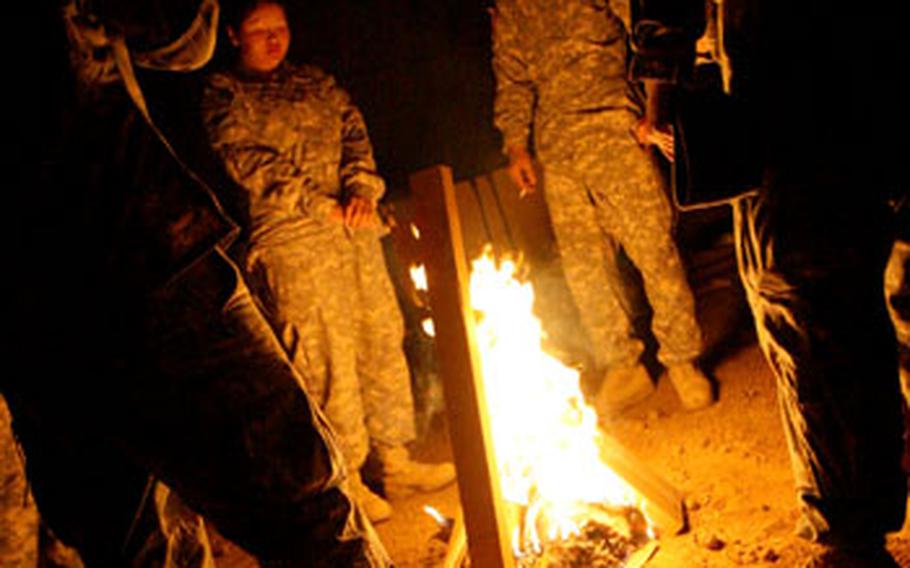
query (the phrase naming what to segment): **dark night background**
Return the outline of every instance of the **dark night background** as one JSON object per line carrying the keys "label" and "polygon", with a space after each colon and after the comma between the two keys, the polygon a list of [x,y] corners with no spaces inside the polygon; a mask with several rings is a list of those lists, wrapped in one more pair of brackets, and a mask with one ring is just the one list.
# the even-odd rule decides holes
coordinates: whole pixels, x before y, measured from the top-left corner
{"label": "dark night background", "polygon": [[[490,64],[490,23],[486,0],[310,0],[286,2],[292,33],[289,60],[300,63],[312,63],[335,75],[365,114],[381,172],[387,180],[392,197],[406,190],[408,173],[439,162],[451,165],[457,178],[470,177],[493,169],[505,162],[499,151],[500,137],[492,125],[494,81]],[[3,154],[6,170],[25,185],[38,166],[31,161],[42,152],[59,120],[59,110],[72,95],[65,67],[65,37],[57,15],[59,2],[34,2],[25,6],[24,28],[30,29],[28,42],[21,34],[5,34],[1,43],[6,54],[4,90],[13,98],[1,120],[13,148]],[[197,104],[205,72],[230,61],[230,46],[222,35],[215,58],[203,71],[188,75],[139,71],[140,80],[157,118],[180,146],[187,142],[201,148],[204,140],[186,140],[184,134],[201,135],[192,122],[199,121]],[[232,0],[222,0],[223,7],[229,10]]]}

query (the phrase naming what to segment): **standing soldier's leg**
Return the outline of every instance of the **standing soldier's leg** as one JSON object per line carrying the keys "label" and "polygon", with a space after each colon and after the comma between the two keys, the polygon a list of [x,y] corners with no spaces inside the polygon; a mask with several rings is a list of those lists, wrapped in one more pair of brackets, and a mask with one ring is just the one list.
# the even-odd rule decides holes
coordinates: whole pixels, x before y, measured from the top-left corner
{"label": "standing soldier's leg", "polygon": [[695,303],[673,235],[673,216],[672,207],[663,189],[663,181],[650,153],[639,146],[628,132],[632,122],[631,115],[621,114],[604,126],[613,133],[607,138],[601,154],[609,157],[597,168],[592,168],[588,173],[601,224],[605,231],[613,234],[640,271],[646,294],[653,310],[652,329],[660,345],[658,357],[665,366],[684,407],[694,410],[709,405],[713,398],[710,382],[692,363],[702,352],[702,334],[696,318]]}
{"label": "standing soldier's leg", "polygon": [[388,274],[380,241],[375,234],[362,232],[353,236],[356,262],[356,285],[360,303],[352,315],[356,315],[359,328],[358,339],[357,366],[362,388],[367,428],[372,441],[389,445],[403,445],[415,440],[414,410],[409,371],[403,349],[404,325],[392,284]]}
{"label": "standing soldier's leg", "polygon": [[420,464],[411,460],[405,445],[415,439],[414,408],[409,371],[403,349],[404,324],[385,262],[381,243],[375,234],[363,232],[353,235],[360,303],[359,326],[358,369],[361,381],[367,426],[373,446],[382,465],[386,491],[390,493],[403,493],[438,489],[454,481],[455,473],[452,464]]}
{"label": "standing soldier's leg", "polygon": [[10,414],[2,394],[0,394],[0,567],[35,568],[38,562],[38,554],[39,516],[30,492],[18,446],[13,433]]}
{"label": "standing soldier's leg", "polygon": [[764,196],[737,202],[734,219],[737,254],[744,286],[756,323],[760,345],[774,370],[802,515],[799,533],[808,539],[842,548],[881,548],[885,533],[901,528],[905,514],[906,481],[901,469],[902,439],[901,399],[896,370],[895,343],[882,294],[884,269],[890,245],[886,217],[875,210],[834,211],[788,210],[801,218],[791,225],[780,219],[782,210],[771,210]]}
{"label": "standing soldier's leg", "polygon": [[612,412],[640,400],[652,391],[653,386],[646,370],[637,362],[643,350],[643,344],[633,337],[631,324],[608,275],[607,264],[615,261],[615,250],[600,226],[591,196],[583,183],[564,174],[550,170],[546,172],[545,185],[546,198],[568,286],[577,305],[583,326],[590,337],[595,364],[598,370],[607,372],[598,395],[598,406],[606,412]]}
{"label": "standing soldier's leg", "polygon": [[308,393],[328,418],[344,455],[346,464],[354,473],[363,466],[369,451],[369,437],[366,427],[356,360],[356,311],[351,307],[356,293],[351,252],[345,244],[346,237],[340,227],[331,227],[286,244],[256,247],[250,259],[250,272],[255,291],[263,306],[265,315],[295,366],[305,380]]}
{"label": "standing soldier's leg", "polygon": [[353,496],[361,505],[372,522],[382,522],[391,516],[391,508],[386,501],[362,483],[360,472],[369,454],[370,438],[364,404],[364,390],[359,376],[358,361],[358,294],[353,250],[341,226],[328,226],[288,245],[262,247],[252,258],[252,272],[258,296],[262,299],[266,315],[294,364],[305,380],[310,394],[329,420],[349,470],[348,485]]}

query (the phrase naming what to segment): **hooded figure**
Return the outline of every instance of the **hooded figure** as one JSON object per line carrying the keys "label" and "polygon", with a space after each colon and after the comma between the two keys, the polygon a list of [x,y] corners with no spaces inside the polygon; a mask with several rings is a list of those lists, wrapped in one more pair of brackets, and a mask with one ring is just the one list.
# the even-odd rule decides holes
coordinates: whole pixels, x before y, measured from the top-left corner
{"label": "hooded figure", "polygon": [[[35,6],[48,45],[24,53],[24,70],[46,72],[37,94],[28,80],[23,82],[21,123],[25,161],[11,192],[18,215],[11,234],[17,277],[10,283],[13,302],[9,358],[25,373],[5,375],[2,383],[27,460],[27,471],[42,516],[64,542],[77,548],[87,565],[116,566],[156,561],[149,549],[148,533],[179,534],[185,527],[204,535],[188,509],[201,514],[224,534],[269,566],[385,566],[389,562],[370,525],[341,488],[345,473],[326,422],[255,305],[234,264],[221,252],[236,232],[214,197],[154,124],[132,66],[184,71],[200,68],[211,55],[218,9],[215,0],[204,0],[192,9],[184,2],[69,2],[57,13]],[[167,558],[167,563],[205,564],[204,549],[182,550],[191,560]],[[146,504],[168,512],[179,502],[180,514],[148,519]]]}
{"label": "hooded figure", "polygon": [[[735,245],[741,278],[755,321],[759,344],[776,376],[781,413],[789,449],[799,512],[796,534],[821,545],[806,567],[892,568],[898,565],[885,551],[885,534],[901,529],[906,517],[907,480],[902,465],[902,407],[895,336],[883,290],[887,290],[902,342],[907,340],[904,247],[895,237],[906,237],[907,217],[895,218],[890,202],[906,200],[907,188],[900,137],[906,130],[906,116],[889,110],[901,108],[904,97],[897,69],[907,69],[906,35],[897,27],[907,20],[901,2],[874,6],[876,26],[864,26],[854,12],[834,9],[822,1],[738,0],[725,3],[724,41],[732,63],[732,95],[747,105],[749,121],[739,126],[758,150],[762,174],[761,187],[733,201]],[[681,40],[679,53],[654,51],[652,63],[640,66],[658,79],[674,78],[678,62],[694,57],[693,45]],[[657,0],[644,3],[664,29],[689,35],[690,26]],[[697,11],[702,1],[673,3]]]}

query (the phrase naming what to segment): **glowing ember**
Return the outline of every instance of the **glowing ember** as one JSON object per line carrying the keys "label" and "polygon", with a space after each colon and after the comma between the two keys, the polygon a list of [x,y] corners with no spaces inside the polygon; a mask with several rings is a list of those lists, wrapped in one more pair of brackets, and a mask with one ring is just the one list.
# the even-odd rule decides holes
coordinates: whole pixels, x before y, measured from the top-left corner
{"label": "glowing ember", "polygon": [[416,240],[420,240],[420,231],[418,227],[415,224],[411,223],[410,226],[411,233]]}
{"label": "glowing ember", "polygon": [[[503,496],[513,507],[514,548],[518,559],[540,556],[548,544],[579,536],[592,522],[604,526],[636,546],[649,538],[647,524],[639,512],[640,497],[625,481],[604,464],[600,457],[600,435],[595,411],[585,403],[579,384],[578,372],[565,366],[542,350],[543,331],[532,311],[534,297],[531,285],[515,279],[515,263],[507,260],[497,266],[488,251],[473,262],[470,286],[471,305],[477,316],[476,333],[492,430],[493,446],[499,468]],[[635,510],[639,520],[631,520],[627,512]]]}
{"label": "glowing ember", "polygon": [[435,337],[435,325],[433,319],[428,317],[429,318],[424,318],[421,322],[422,329],[427,336],[431,337]]}

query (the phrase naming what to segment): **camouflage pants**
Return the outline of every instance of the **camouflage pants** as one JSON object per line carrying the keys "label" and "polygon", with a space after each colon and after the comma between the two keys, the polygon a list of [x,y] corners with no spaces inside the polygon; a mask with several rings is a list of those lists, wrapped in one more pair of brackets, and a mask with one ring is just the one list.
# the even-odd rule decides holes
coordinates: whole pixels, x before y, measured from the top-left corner
{"label": "camouflage pants", "polygon": [[799,534],[822,543],[848,543],[875,539],[901,527],[905,514],[906,482],[901,468],[902,440],[901,399],[897,376],[895,342],[883,295],[883,277],[890,248],[889,220],[883,207],[806,208],[789,204],[773,206],[765,194],[737,201],[734,210],[736,248],[742,280],[755,319],[759,342],[777,377],[779,398],[802,517]]}
{"label": "camouflage pants", "polygon": [[253,245],[248,258],[251,281],[264,306],[265,313],[295,365],[305,378],[309,392],[327,416],[340,444],[347,464],[356,472],[364,463],[372,444],[401,445],[415,438],[414,414],[410,378],[403,348],[403,321],[385,264],[381,244],[375,232],[365,231],[346,232],[340,224],[317,226],[281,244]]}
{"label": "camouflage pants", "polygon": [[17,444],[11,427],[11,418],[4,398],[0,394],[0,568],[21,568],[36,567],[38,562],[39,515],[29,491],[24,469]]}
{"label": "camouflage pants", "polygon": [[546,197],[568,284],[581,315],[582,322],[593,344],[595,363],[601,368],[635,364],[643,349],[642,342],[634,338],[621,291],[610,285],[617,275],[615,246],[621,246],[641,273],[646,295],[653,308],[652,330],[660,344],[659,359],[666,365],[692,360],[700,354],[703,339],[696,319],[694,301],[672,233],[672,207],[664,192],[661,177],[650,154],[637,145],[628,130],[635,121],[629,113],[617,112],[616,117],[602,120],[594,136],[558,158],[544,160]]}

